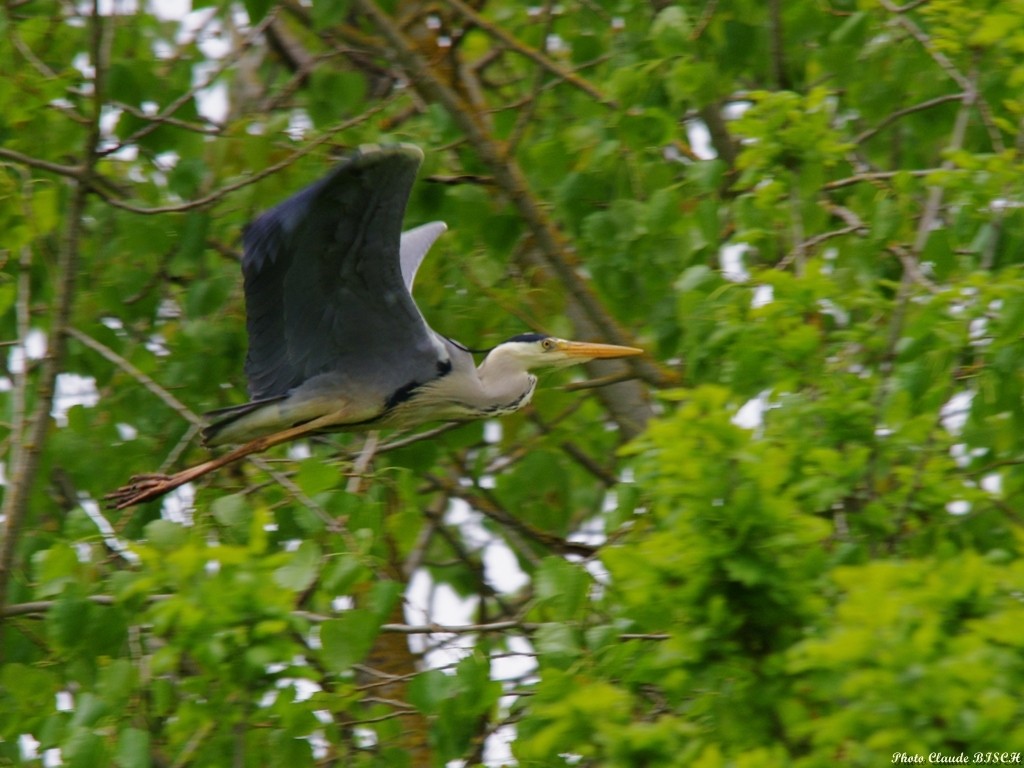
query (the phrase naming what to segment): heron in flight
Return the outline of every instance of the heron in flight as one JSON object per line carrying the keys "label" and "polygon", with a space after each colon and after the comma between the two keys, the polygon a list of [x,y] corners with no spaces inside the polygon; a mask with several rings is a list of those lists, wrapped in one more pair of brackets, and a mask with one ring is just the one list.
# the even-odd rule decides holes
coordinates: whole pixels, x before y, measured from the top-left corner
{"label": "heron in flight", "polygon": [[529,403],[537,381],[531,370],[641,354],[638,348],[563,340],[534,332],[515,336],[491,349],[477,367],[471,349],[430,329],[411,296],[415,275],[429,248],[447,227],[435,221],[402,233],[404,212],[423,154],[415,145],[364,145],[323,178],[256,219],[244,231],[243,271],[249,347],[245,365],[251,402],[211,412],[202,436],[206,446],[241,445],[230,452],[172,475],[142,475],[106,497],[118,509],[155,498],[227,464],[282,443],[323,432],[416,426],[427,422],[478,419],[514,412]]}

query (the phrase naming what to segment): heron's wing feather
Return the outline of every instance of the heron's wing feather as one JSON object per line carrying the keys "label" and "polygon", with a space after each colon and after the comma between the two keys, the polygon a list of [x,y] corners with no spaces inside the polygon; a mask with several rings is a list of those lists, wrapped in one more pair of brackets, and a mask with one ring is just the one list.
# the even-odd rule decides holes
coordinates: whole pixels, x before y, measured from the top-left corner
{"label": "heron's wing feather", "polygon": [[[282,395],[321,374],[341,371],[352,386],[387,393],[412,381],[436,375],[439,353],[436,342],[407,289],[400,258],[401,226],[408,197],[422,158],[421,150],[410,145],[378,146],[363,147],[324,178],[258,218],[246,229],[243,265],[250,346],[246,366],[251,398],[260,399]],[[420,250],[427,234],[413,237],[410,253]]]}
{"label": "heron's wing feather", "polygon": [[429,249],[443,232],[448,228],[444,222],[430,222],[402,233],[400,245],[400,259],[402,275],[406,287],[411,293],[416,273]]}

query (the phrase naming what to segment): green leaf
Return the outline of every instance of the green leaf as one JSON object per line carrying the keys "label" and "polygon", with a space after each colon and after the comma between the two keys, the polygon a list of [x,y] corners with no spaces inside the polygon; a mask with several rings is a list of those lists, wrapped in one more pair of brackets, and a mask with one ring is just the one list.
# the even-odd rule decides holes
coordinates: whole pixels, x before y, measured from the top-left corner
{"label": "green leaf", "polygon": [[65,543],[58,542],[48,549],[36,553],[34,557],[35,577],[38,583],[37,594],[43,597],[56,595],[62,592],[66,586],[77,581],[79,566],[77,555],[72,547]]}
{"label": "green leaf", "polygon": [[455,684],[454,676],[445,673],[440,670],[427,670],[416,675],[410,682],[408,688],[409,702],[420,712],[425,715],[436,715],[440,713],[441,706],[450,696]]}
{"label": "green leaf", "polygon": [[691,36],[692,32],[686,12],[681,6],[671,5],[660,11],[655,18],[651,28],[651,38],[658,52],[665,56],[681,55],[691,47]]}
{"label": "green leaf", "polygon": [[343,21],[349,10],[349,0],[314,0],[312,4],[312,19],[315,30],[321,31]]}
{"label": "green leaf", "polygon": [[576,631],[569,625],[561,623],[544,623],[539,626],[534,635],[534,645],[541,658],[542,663],[564,667],[571,663],[580,655],[581,650]]}
{"label": "green leaf", "polygon": [[295,480],[298,485],[308,496],[313,497],[322,492],[337,487],[342,483],[343,477],[338,466],[329,462],[325,462],[322,458],[315,456],[304,460],[299,465],[299,470]]}
{"label": "green leaf", "polygon": [[559,557],[547,557],[541,563],[534,576],[535,592],[535,607],[548,619],[570,619],[576,617],[582,609],[586,601],[592,578],[581,566],[569,562]]}
{"label": "green leaf", "polygon": [[303,592],[315,581],[319,573],[322,560],[322,553],[318,545],[312,541],[303,541],[292,554],[289,562],[274,571],[274,581],[280,586],[295,592]]}
{"label": "green leaf", "polygon": [[[196,197],[208,173],[208,169],[205,163],[197,158],[182,158],[175,166],[169,175],[168,182],[170,189],[180,197],[187,200]],[[204,223],[208,217],[202,213],[193,212],[189,214],[188,219],[198,219]]]}
{"label": "green leaf", "polygon": [[108,764],[107,753],[104,740],[96,733],[82,729],[75,729],[61,748],[61,752],[64,764],[73,768],[94,768],[99,765]]}
{"label": "green leaf", "polygon": [[150,757],[150,739],[148,731],[129,727],[122,731],[119,736],[115,759],[116,764],[121,768],[147,768],[152,765]]}
{"label": "green leaf", "polygon": [[324,622],[320,628],[320,639],[322,646],[322,657],[325,663],[334,673],[347,673],[353,665],[363,660],[371,648],[378,634],[381,623],[372,611],[364,609],[353,609],[345,612],[340,618]]}
{"label": "green leaf", "polygon": [[92,727],[109,712],[109,706],[105,701],[92,693],[87,692],[76,698],[71,724],[72,727]]}
{"label": "green leaf", "polygon": [[182,525],[163,519],[150,522],[145,528],[145,538],[155,547],[160,550],[167,551],[176,549],[184,545],[188,538],[188,533]]}
{"label": "green leaf", "polygon": [[248,529],[251,518],[251,512],[244,494],[231,494],[217,498],[210,507],[213,515],[218,522],[228,528],[243,532]]}
{"label": "green leaf", "polygon": [[317,126],[333,124],[346,115],[356,112],[364,102],[367,86],[364,76],[356,72],[346,72],[319,68],[313,71],[310,82],[310,94],[309,113]]}
{"label": "green leaf", "polygon": [[380,623],[385,622],[390,615],[405,591],[405,587],[401,582],[389,580],[382,580],[374,583],[368,595],[367,606]]}
{"label": "green leaf", "polygon": [[250,23],[253,24],[260,22],[269,11],[273,4],[272,0],[244,0],[244,5],[249,17]]}

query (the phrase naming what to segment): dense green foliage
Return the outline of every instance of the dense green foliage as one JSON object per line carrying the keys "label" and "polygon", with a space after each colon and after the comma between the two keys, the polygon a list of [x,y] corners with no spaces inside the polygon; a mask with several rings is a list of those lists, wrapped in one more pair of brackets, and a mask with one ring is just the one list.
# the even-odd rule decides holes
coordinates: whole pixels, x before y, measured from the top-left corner
{"label": "dense green foliage", "polygon": [[[121,3],[8,2],[0,19],[0,338],[8,345],[2,382],[4,547],[0,548],[0,765],[41,765],[45,753],[69,766],[426,766],[450,763],[537,766],[877,766],[905,756],[1017,755],[1024,744],[1024,406],[1024,99],[1024,4],[1018,0],[661,1],[569,0],[555,4],[332,0],[297,3],[195,1],[186,20]],[[532,407],[495,425],[473,424],[428,435],[337,436],[219,473],[185,498],[114,513],[100,499],[131,475],[201,461],[196,413],[244,401],[244,313],[238,264],[241,227],[256,214],[322,174],[349,146],[411,140],[428,152],[407,216],[410,225],[441,218],[451,227],[417,278],[417,300],[435,329],[480,348],[526,329],[644,346],[650,353],[625,382],[591,389],[566,372],[545,375]],[[84,401],[68,394],[82,380],[96,387]],[[454,623],[437,609],[457,604],[467,613]]]}

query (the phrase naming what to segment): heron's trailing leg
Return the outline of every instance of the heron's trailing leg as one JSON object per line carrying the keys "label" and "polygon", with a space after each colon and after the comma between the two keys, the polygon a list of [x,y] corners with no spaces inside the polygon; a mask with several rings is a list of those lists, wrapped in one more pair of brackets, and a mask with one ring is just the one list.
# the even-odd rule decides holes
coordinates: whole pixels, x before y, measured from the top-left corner
{"label": "heron's trailing leg", "polygon": [[183,485],[250,455],[262,452],[274,446],[310,435],[338,422],[338,414],[332,414],[301,425],[255,439],[223,455],[170,475],[156,474],[145,474],[132,477],[129,483],[103,497],[112,508],[119,510],[158,498]]}

